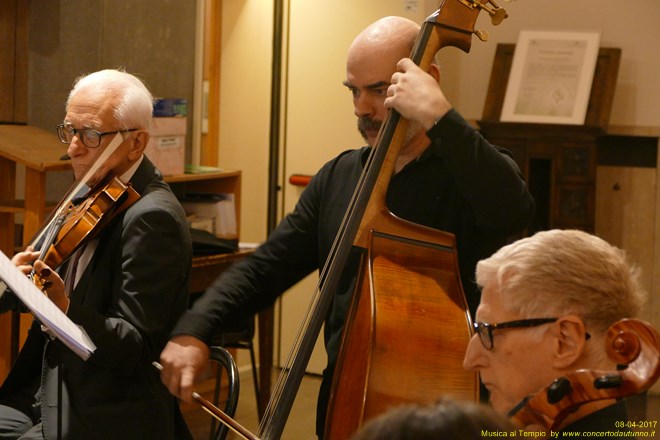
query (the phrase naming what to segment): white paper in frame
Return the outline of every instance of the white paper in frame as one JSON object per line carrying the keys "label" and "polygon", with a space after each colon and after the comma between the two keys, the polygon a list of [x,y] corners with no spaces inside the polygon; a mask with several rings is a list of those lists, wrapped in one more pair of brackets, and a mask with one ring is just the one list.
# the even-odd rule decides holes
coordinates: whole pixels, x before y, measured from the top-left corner
{"label": "white paper in frame", "polygon": [[516,46],[500,119],[503,122],[514,122],[572,124],[577,125],[584,124],[599,50],[600,34],[595,32],[521,31]]}

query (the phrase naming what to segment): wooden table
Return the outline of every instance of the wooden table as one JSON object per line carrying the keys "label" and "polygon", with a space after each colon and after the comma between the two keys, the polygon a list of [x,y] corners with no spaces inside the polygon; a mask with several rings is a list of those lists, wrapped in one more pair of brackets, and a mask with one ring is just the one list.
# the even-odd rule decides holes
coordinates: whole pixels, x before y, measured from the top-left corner
{"label": "wooden table", "polygon": [[[23,245],[41,228],[46,212],[46,176],[48,172],[70,170],[70,161],[60,159],[66,152],[65,146],[60,142],[55,133],[30,126],[20,125],[0,125],[0,228],[2,232],[0,238],[0,249],[7,254],[13,252],[14,242],[14,215],[24,213],[23,232]],[[25,166],[25,194],[24,199],[20,200],[16,198],[16,169],[18,164]]]}

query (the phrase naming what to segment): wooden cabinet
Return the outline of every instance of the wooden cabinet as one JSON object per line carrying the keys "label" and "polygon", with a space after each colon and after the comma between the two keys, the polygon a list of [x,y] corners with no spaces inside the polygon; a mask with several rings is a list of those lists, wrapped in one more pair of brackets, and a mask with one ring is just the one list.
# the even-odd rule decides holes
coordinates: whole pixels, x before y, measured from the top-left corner
{"label": "wooden cabinet", "polygon": [[594,233],[595,226],[595,194],[599,144],[605,137],[612,105],[621,54],[621,50],[616,48],[600,48],[598,56],[584,125],[567,125],[501,122],[500,118],[515,48],[514,44],[498,44],[492,69],[482,120],[478,122],[481,132],[491,142],[509,149],[522,170],[536,202],[536,215],[527,232],[531,234],[537,231],[553,228],[578,228]]}
{"label": "wooden cabinet", "polygon": [[[169,183],[177,197],[183,199],[188,192],[199,193],[212,193],[217,194],[226,193],[233,194],[237,228],[236,236],[224,238],[240,238],[241,171],[219,171],[217,172],[166,176],[165,180]],[[250,251],[241,250],[235,253],[199,256],[193,257],[193,271],[191,279],[190,292],[195,293],[202,292],[216,279],[219,274],[233,263],[247,255]]]}
{"label": "wooden cabinet", "polygon": [[164,179],[171,187],[173,191],[181,201],[188,193],[233,194],[236,219],[236,236],[227,238],[240,238],[240,217],[241,195],[241,171],[235,170],[230,171],[219,171],[191,174],[185,174],[165,176]]}
{"label": "wooden cabinet", "polygon": [[524,174],[536,203],[536,213],[533,221],[528,230],[529,234],[542,230],[554,228],[577,228],[591,232],[594,232],[595,210],[595,197],[597,150],[599,139],[605,134],[601,129],[578,126],[545,126],[538,124],[492,123],[479,121],[481,132],[492,143],[503,146],[511,152]]}

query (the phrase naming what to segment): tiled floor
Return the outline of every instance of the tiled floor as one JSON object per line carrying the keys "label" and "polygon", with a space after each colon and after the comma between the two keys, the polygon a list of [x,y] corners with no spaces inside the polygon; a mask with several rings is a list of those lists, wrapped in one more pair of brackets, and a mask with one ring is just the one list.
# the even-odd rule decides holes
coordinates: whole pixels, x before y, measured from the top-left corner
{"label": "tiled floor", "polygon": [[[320,377],[308,375],[303,379],[298,397],[294,405],[283,435],[281,440],[310,440],[315,439],[314,430],[316,399],[320,382]],[[238,408],[234,419],[255,435],[258,431],[258,421],[251,373],[248,371],[241,374],[241,389]],[[642,395],[629,400],[630,420],[657,422],[658,426],[655,435],[651,435],[652,429],[648,430],[648,436],[638,438],[660,438],[660,395],[648,396]],[[185,418],[193,434],[195,440],[208,440],[211,417],[197,405],[193,406],[184,405],[183,409]],[[202,383],[198,389],[210,400],[213,381],[209,380]],[[232,440],[241,438],[230,432],[227,439]]]}

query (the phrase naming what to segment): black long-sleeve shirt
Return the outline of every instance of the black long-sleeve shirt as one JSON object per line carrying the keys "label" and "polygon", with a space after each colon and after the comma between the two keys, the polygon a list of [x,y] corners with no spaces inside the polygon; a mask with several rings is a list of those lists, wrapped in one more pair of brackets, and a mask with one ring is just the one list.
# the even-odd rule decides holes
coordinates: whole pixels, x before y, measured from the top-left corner
{"label": "black long-sleeve shirt", "polygon": [[[418,159],[410,163],[392,177],[387,194],[387,205],[391,212],[404,219],[455,234],[462,281],[469,307],[473,315],[479,302],[479,293],[474,282],[474,272],[477,261],[489,256],[507,242],[507,237],[524,229],[533,215],[534,203],[518,167],[506,151],[490,144],[453,109],[427,132],[432,144]],[[177,324],[173,334],[188,334],[208,342],[225,327],[271,305],[279,295],[310,273],[324,265],[369,153],[368,146],[360,149],[346,151],[324,165],[303,192],[293,212],[286,216],[265,242],[254,253],[222,274]],[[344,320],[349,306],[358,267],[358,251],[350,256],[325,322],[325,343],[328,356],[328,366],[325,370],[319,398],[318,429],[322,429],[333,370],[339,349]]]}

